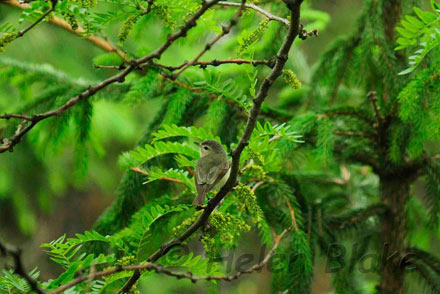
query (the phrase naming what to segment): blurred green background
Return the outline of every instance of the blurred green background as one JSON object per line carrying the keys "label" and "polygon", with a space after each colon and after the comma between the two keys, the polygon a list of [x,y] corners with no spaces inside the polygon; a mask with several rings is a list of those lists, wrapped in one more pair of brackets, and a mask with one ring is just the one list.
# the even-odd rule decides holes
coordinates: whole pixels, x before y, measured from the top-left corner
{"label": "blurred green background", "polygon": [[[38,266],[43,274],[42,279],[48,279],[59,273],[60,269],[52,263],[39,247],[40,243],[52,241],[64,233],[68,236],[90,229],[97,218],[113,201],[116,189],[123,173],[117,163],[119,154],[132,148],[148,127],[160,105],[160,101],[151,100],[141,103],[130,104],[100,100],[95,103],[88,157],[84,159],[75,158],[74,147],[75,136],[72,123],[71,130],[56,140],[57,144],[46,145],[36,130],[29,133],[27,140],[15,148],[14,152],[0,155],[0,234],[9,242],[23,247],[27,266]],[[93,59],[104,52],[85,41],[49,24],[43,24],[19,40],[13,42],[1,56],[45,65],[87,83],[102,80],[113,72],[93,68]],[[301,80],[307,82],[311,74],[311,69],[320,55],[335,38],[350,33],[361,10],[362,1],[313,1],[313,8],[326,12],[330,16],[326,28],[320,28],[320,36],[299,44],[301,54],[291,62]],[[222,287],[222,293],[268,293],[270,286],[269,275],[251,275],[241,280]],[[184,285],[192,286],[190,282],[184,281],[179,282],[168,277],[155,276],[148,281],[158,286],[154,293],[193,293],[193,288],[180,288]],[[15,88],[3,83],[0,75],[0,109],[12,109],[19,97],[23,99],[29,98],[33,93],[20,92]],[[312,293],[327,293],[330,288],[330,274],[324,274],[325,259],[315,269],[316,273]],[[145,50],[157,47],[163,27],[155,26],[145,33]],[[188,51],[177,46],[161,59],[167,64],[175,64],[187,58]],[[20,13],[18,9],[0,4],[0,21],[16,21]],[[217,46],[205,56],[206,60],[220,56],[229,56],[229,52],[221,46]],[[105,32],[110,36],[117,36],[119,25]],[[198,50],[191,49],[193,56]],[[250,245],[248,250],[257,250]]]}

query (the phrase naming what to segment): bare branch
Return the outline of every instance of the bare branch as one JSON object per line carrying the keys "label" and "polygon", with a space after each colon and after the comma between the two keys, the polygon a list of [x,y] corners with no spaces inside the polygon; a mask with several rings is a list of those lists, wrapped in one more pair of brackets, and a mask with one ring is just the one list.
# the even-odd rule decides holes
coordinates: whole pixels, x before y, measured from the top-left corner
{"label": "bare branch", "polygon": [[371,102],[377,119],[379,127],[382,128],[382,124],[383,126],[385,120],[380,112],[380,108],[377,104],[378,99],[377,94],[375,91],[372,91],[367,94],[368,99],[371,101]]}
{"label": "bare branch", "polygon": [[0,255],[2,255],[6,257],[9,256],[14,260],[14,273],[20,276],[24,279],[26,280],[32,290],[38,294],[45,294],[46,292],[38,286],[38,282],[29,275],[26,271],[22,262],[21,255],[21,251],[17,248],[11,246],[0,242]]}
{"label": "bare branch", "polygon": [[0,115],[0,119],[5,119],[7,120],[13,118],[22,119],[30,121],[32,118],[30,116],[23,114],[3,114],[5,115]]}
{"label": "bare branch", "polygon": [[[107,52],[114,52],[121,56],[125,61],[125,53],[118,49],[111,43],[96,36],[91,36],[86,39],[96,46]],[[64,29],[65,30],[70,32],[80,37],[84,37],[85,30],[83,28],[79,27],[75,30],[64,20],[58,17],[54,16],[48,20],[48,22]],[[0,1],[0,4],[6,4],[23,10],[28,8],[31,6],[25,3],[21,3],[16,0],[8,0],[4,2]]]}
{"label": "bare branch", "polygon": [[271,68],[274,66],[274,61],[270,60],[255,60],[237,59],[233,59],[219,60],[215,59],[210,61],[198,61],[190,63],[186,62],[180,65],[176,66],[171,66],[165,65],[152,61],[146,65],[141,65],[144,66],[152,65],[166,69],[170,71],[173,71],[181,69],[187,65],[190,66],[200,66],[201,68],[205,68],[208,66],[212,66],[216,67],[225,64],[250,64],[254,66],[265,65]]}
{"label": "bare branch", "polygon": [[[261,8],[256,5],[252,4],[246,4],[245,7],[251,9],[252,9],[268,18],[270,20],[277,21],[282,23],[287,26],[291,25],[290,24],[289,20],[281,17],[276,16]],[[241,5],[241,3],[228,2],[224,1],[221,1],[217,4],[224,6],[233,6],[237,7]]]}
{"label": "bare branch", "polygon": [[20,31],[17,35],[17,37],[21,37],[26,33],[29,31],[43,20],[53,11],[55,10],[55,4],[53,4],[53,6],[49,9],[39,18],[29,26],[26,28]]}
{"label": "bare branch", "polygon": [[285,199],[287,205],[289,209],[289,211],[291,215],[292,225],[295,229],[297,232],[299,229],[296,221],[294,209],[292,207],[288,199],[286,197],[286,201]]}

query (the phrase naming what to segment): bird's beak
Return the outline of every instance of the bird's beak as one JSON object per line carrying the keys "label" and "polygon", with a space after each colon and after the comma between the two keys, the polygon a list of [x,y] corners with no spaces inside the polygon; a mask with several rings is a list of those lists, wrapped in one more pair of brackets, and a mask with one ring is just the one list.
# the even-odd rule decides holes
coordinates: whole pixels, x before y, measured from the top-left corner
{"label": "bird's beak", "polygon": [[199,142],[194,142],[194,144],[198,146],[199,148],[201,144],[200,142]]}

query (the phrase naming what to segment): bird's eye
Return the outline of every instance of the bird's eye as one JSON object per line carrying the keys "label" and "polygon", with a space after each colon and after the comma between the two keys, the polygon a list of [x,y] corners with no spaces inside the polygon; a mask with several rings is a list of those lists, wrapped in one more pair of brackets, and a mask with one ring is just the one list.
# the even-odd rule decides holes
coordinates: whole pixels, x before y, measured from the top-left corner
{"label": "bird's eye", "polygon": [[204,150],[208,150],[209,148],[206,146],[203,147]]}

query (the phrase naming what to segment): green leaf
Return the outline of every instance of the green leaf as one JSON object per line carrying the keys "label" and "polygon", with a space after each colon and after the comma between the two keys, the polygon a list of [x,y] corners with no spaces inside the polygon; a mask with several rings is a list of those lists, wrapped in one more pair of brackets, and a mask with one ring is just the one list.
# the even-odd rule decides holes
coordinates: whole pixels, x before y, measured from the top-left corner
{"label": "green leaf", "polygon": [[189,178],[189,174],[187,171],[172,169],[166,170],[168,171],[163,171],[157,168],[155,168],[150,171],[149,172],[148,179],[144,184],[148,183],[165,178],[175,179],[175,180],[183,182],[183,184],[192,192],[190,193],[195,193],[195,187],[193,179]]}
{"label": "green leaf", "polygon": [[[139,239],[136,252],[137,260],[140,262],[145,260],[157,248],[153,248],[150,243],[152,235],[152,233],[150,230],[152,225],[157,221],[173,213],[181,212],[190,208],[190,205],[179,205],[174,207],[164,206],[165,207],[158,206],[154,206],[142,212],[142,216],[141,223],[134,224],[131,228],[137,232],[137,233],[142,232]],[[134,218],[141,216],[139,215]]]}
{"label": "green leaf", "polygon": [[151,145],[147,144],[143,147],[139,147],[132,151],[130,151],[130,156],[140,164],[142,164],[156,157],[167,154],[181,154],[193,158],[199,158],[199,152],[196,148],[196,146],[193,147],[185,143],[171,142],[165,142],[159,141]]}
{"label": "green leaf", "polygon": [[412,8],[417,15],[425,24],[429,24],[431,22],[436,20],[437,18],[437,16],[433,13],[426,11],[424,11],[417,7]]}
{"label": "green leaf", "polygon": [[210,133],[210,132],[203,128],[197,128],[193,126],[191,127],[186,127],[174,125],[162,125],[161,130],[154,132],[152,136],[154,137],[153,142],[160,140],[167,139],[174,137],[186,137],[196,139],[200,141],[209,140],[215,140],[219,141],[221,140]]}

